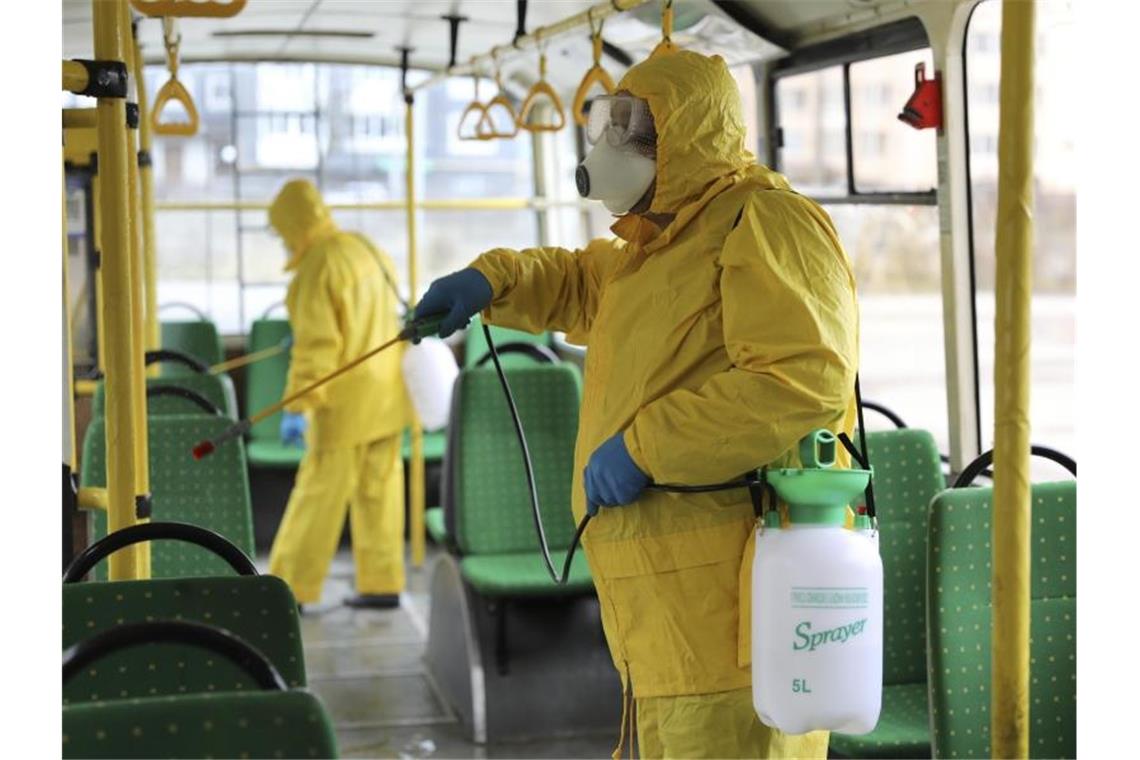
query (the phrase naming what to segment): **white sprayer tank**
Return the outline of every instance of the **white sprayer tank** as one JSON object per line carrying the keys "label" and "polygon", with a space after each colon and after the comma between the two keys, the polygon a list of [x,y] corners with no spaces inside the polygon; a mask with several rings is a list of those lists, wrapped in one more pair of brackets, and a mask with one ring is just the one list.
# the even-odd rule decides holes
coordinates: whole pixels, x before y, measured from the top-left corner
{"label": "white sprayer tank", "polygon": [[846,504],[866,486],[868,471],[829,469],[835,454],[826,447],[836,439],[826,431],[815,432],[813,444],[823,443],[823,454],[817,458],[800,447],[806,469],[769,471],[766,477],[789,508],[790,523],[781,528],[775,511],[757,529],[752,584],[752,675],[754,707],[763,723],[793,735],[821,729],[859,735],[871,731],[878,721],[881,705],[883,634],[883,572],[875,532],[845,528]]}
{"label": "white sprayer tank", "polygon": [[448,424],[453,386],[459,370],[451,349],[439,338],[428,337],[405,349],[402,361],[402,372],[406,388],[420,422],[425,430],[437,430]]}

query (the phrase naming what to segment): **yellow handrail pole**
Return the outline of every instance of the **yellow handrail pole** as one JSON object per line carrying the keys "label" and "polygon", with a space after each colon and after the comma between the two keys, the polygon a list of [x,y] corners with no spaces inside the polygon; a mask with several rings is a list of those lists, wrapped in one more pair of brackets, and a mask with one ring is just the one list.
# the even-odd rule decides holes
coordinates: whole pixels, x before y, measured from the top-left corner
{"label": "yellow handrail pole", "polygon": [[152,144],[152,128],[150,120],[149,99],[145,83],[143,58],[138,40],[137,25],[132,30],[133,75],[135,84],[139,114],[139,142],[138,165],[141,195],[141,226],[142,230],[145,292],[146,348],[151,351],[160,348],[160,329],[157,313],[157,272],[154,209],[154,182],[151,156]]}
{"label": "yellow handrail pole", "polygon": [[97,123],[97,109],[93,108],[64,108],[62,111],[62,124],[64,129],[83,128],[95,128]]}
{"label": "yellow handrail pole", "polygon": [[96,252],[96,270],[94,274],[96,307],[96,340],[97,346],[96,368],[105,373],[106,353],[106,330],[104,322],[104,315],[105,293],[103,282],[100,210],[101,206],[101,183],[98,168],[98,161],[96,157],[96,166],[91,178],[91,192],[92,196],[91,207],[94,211],[91,228],[93,240],[89,242]]}
{"label": "yellow handrail pole", "polygon": [[87,68],[76,61],[68,60],[62,60],[62,90],[78,93],[82,92],[88,88],[89,82],[89,74]]}
{"label": "yellow handrail pole", "polygon": [[[135,519],[144,523],[150,509],[140,512],[138,507],[149,504],[149,464],[147,408],[144,355],[146,339],[145,295],[139,171],[138,162],[138,122],[127,129],[129,214],[130,218],[130,310],[132,325],[131,381],[133,388],[134,417],[137,434],[134,438],[136,457]],[[134,45],[127,0],[117,0],[122,6],[122,17],[128,21],[120,26],[121,42],[128,71],[134,71]],[[150,577],[150,559],[149,542],[137,544],[139,577],[146,578]]]}
{"label": "yellow handrail pole", "polygon": [[1031,500],[1029,466],[1030,444],[1029,414],[1033,222],[1034,68],[1035,10],[1033,2],[1003,0],[1002,18],[998,196],[996,226],[996,309],[994,499],[992,538],[992,633],[991,755],[1000,758],[1027,758],[1029,739],[1030,633],[1030,576]]}
{"label": "yellow handrail pole", "polygon": [[[422,566],[425,556],[425,509],[423,435],[422,425],[413,408],[411,412],[411,458],[409,470],[410,483],[409,488],[409,529],[412,564],[416,567]],[[406,117],[405,121],[406,141],[406,206],[408,247],[407,251],[409,279],[410,300],[414,302],[417,295],[417,241],[415,176],[414,101],[409,93],[406,97]]]}
{"label": "yellow handrail pole", "polygon": [[[97,99],[98,168],[101,179],[100,234],[104,296],[102,306],[107,333],[105,362],[108,531],[112,532],[135,524],[136,453],[135,438],[146,431],[134,426],[133,348],[130,276],[131,252],[130,205],[128,166],[133,157],[128,154],[125,98],[101,97]],[[92,1],[95,57],[100,60],[125,61],[122,27],[128,22],[121,2]],[[140,544],[114,553],[109,558],[109,578],[114,581],[141,578],[137,548]]]}

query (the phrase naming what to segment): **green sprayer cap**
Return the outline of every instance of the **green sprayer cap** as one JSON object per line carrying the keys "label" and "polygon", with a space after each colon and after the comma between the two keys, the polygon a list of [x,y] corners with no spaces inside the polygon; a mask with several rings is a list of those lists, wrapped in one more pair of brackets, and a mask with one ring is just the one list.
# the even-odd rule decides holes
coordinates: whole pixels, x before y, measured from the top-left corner
{"label": "green sprayer cap", "polygon": [[780,498],[789,505],[789,513],[792,524],[825,524],[841,526],[845,524],[848,504],[865,489],[871,474],[869,470],[853,469],[833,469],[837,450],[837,437],[829,431],[819,428],[801,439],[799,449],[801,460],[805,466],[801,469],[785,468],[767,471],[766,477]]}

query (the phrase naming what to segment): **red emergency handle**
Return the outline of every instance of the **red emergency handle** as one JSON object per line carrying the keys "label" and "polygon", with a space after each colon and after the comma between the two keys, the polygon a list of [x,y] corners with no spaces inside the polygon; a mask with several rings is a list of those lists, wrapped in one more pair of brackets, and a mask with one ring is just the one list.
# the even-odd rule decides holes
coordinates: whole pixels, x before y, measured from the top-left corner
{"label": "red emergency handle", "polygon": [[916,65],[915,74],[915,91],[907,102],[898,116],[900,120],[916,129],[942,128],[942,98],[941,75],[936,71],[933,79],[925,79],[925,63],[921,62]]}

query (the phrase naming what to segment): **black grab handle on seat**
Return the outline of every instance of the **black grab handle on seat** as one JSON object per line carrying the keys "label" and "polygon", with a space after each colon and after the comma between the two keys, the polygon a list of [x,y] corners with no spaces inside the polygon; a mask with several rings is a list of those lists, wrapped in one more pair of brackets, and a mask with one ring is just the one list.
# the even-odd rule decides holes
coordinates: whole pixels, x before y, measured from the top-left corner
{"label": "black grab handle on seat", "polygon": [[[951,487],[960,488],[971,485],[978,475],[988,471],[988,467],[992,464],[994,451],[991,449],[981,455],[964,468]],[[1077,472],[1077,466],[1074,459],[1058,451],[1041,445],[1031,445],[1031,455],[1045,458],[1060,464],[1076,478]],[[989,477],[992,477],[992,473],[988,472]]]}
{"label": "black grab handle on seat", "polygon": [[[557,364],[560,360],[556,353],[551,349],[543,345],[520,341],[507,343],[495,347],[500,355],[511,353],[527,355],[542,364]],[[489,351],[477,361],[475,366],[480,367],[493,359]]]}
{"label": "black grab handle on seat", "polygon": [[862,406],[867,409],[877,412],[887,418],[899,429],[906,429],[908,426],[899,415],[889,408],[876,402],[865,400],[862,401]]}
{"label": "black grab handle on seat", "polygon": [[63,653],[62,675],[64,684],[81,671],[105,656],[130,647],[153,643],[178,643],[202,648],[228,659],[252,678],[261,689],[287,691],[288,687],[284,679],[264,654],[242,639],[222,629],[196,622],[167,620],[124,624],[108,629],[75,644]]}
{"label": "black grab handle on seat", "polygon": [[191,311],[197,317],[198,321],[209,322],[211,317],[201,309],[192,304],[185,302],[169,302],[158,306],[158,312],[160,313],[165,310],[176,308],[182,308]]}
{"label": "black grab handle on seat", "polygon": [[204,411],[215,416],[225,416],[221,409],[199,393],[191,389],[175,385],[157,384],[147,388],[147,397],[173,396],[184,399],[196,405]]}
{"label": "black grab handle on seat", "polygon": [[69,566],[63,578],[63,583],[74,583],[79,581],[95,566],[106,557],[120,549],[140,542],[156,540],[177,540],[198,545],[210,551],[228,563],[239,575],[256,576],[258,572],[251,559],[239,548],[223,536],[213,531],[191,524],[175,522],[151,522],[132,526],[113,532],[88,547]]}
{"label": "black grab handle on seat", "polygon": [[205,374],[209,372],[209,367],[197,358],[183,352],[171,349],[159,349],[146,352],[144,356],[146,367],[156,363],[169,362],[182,364],[194,370],[199,374]]}

